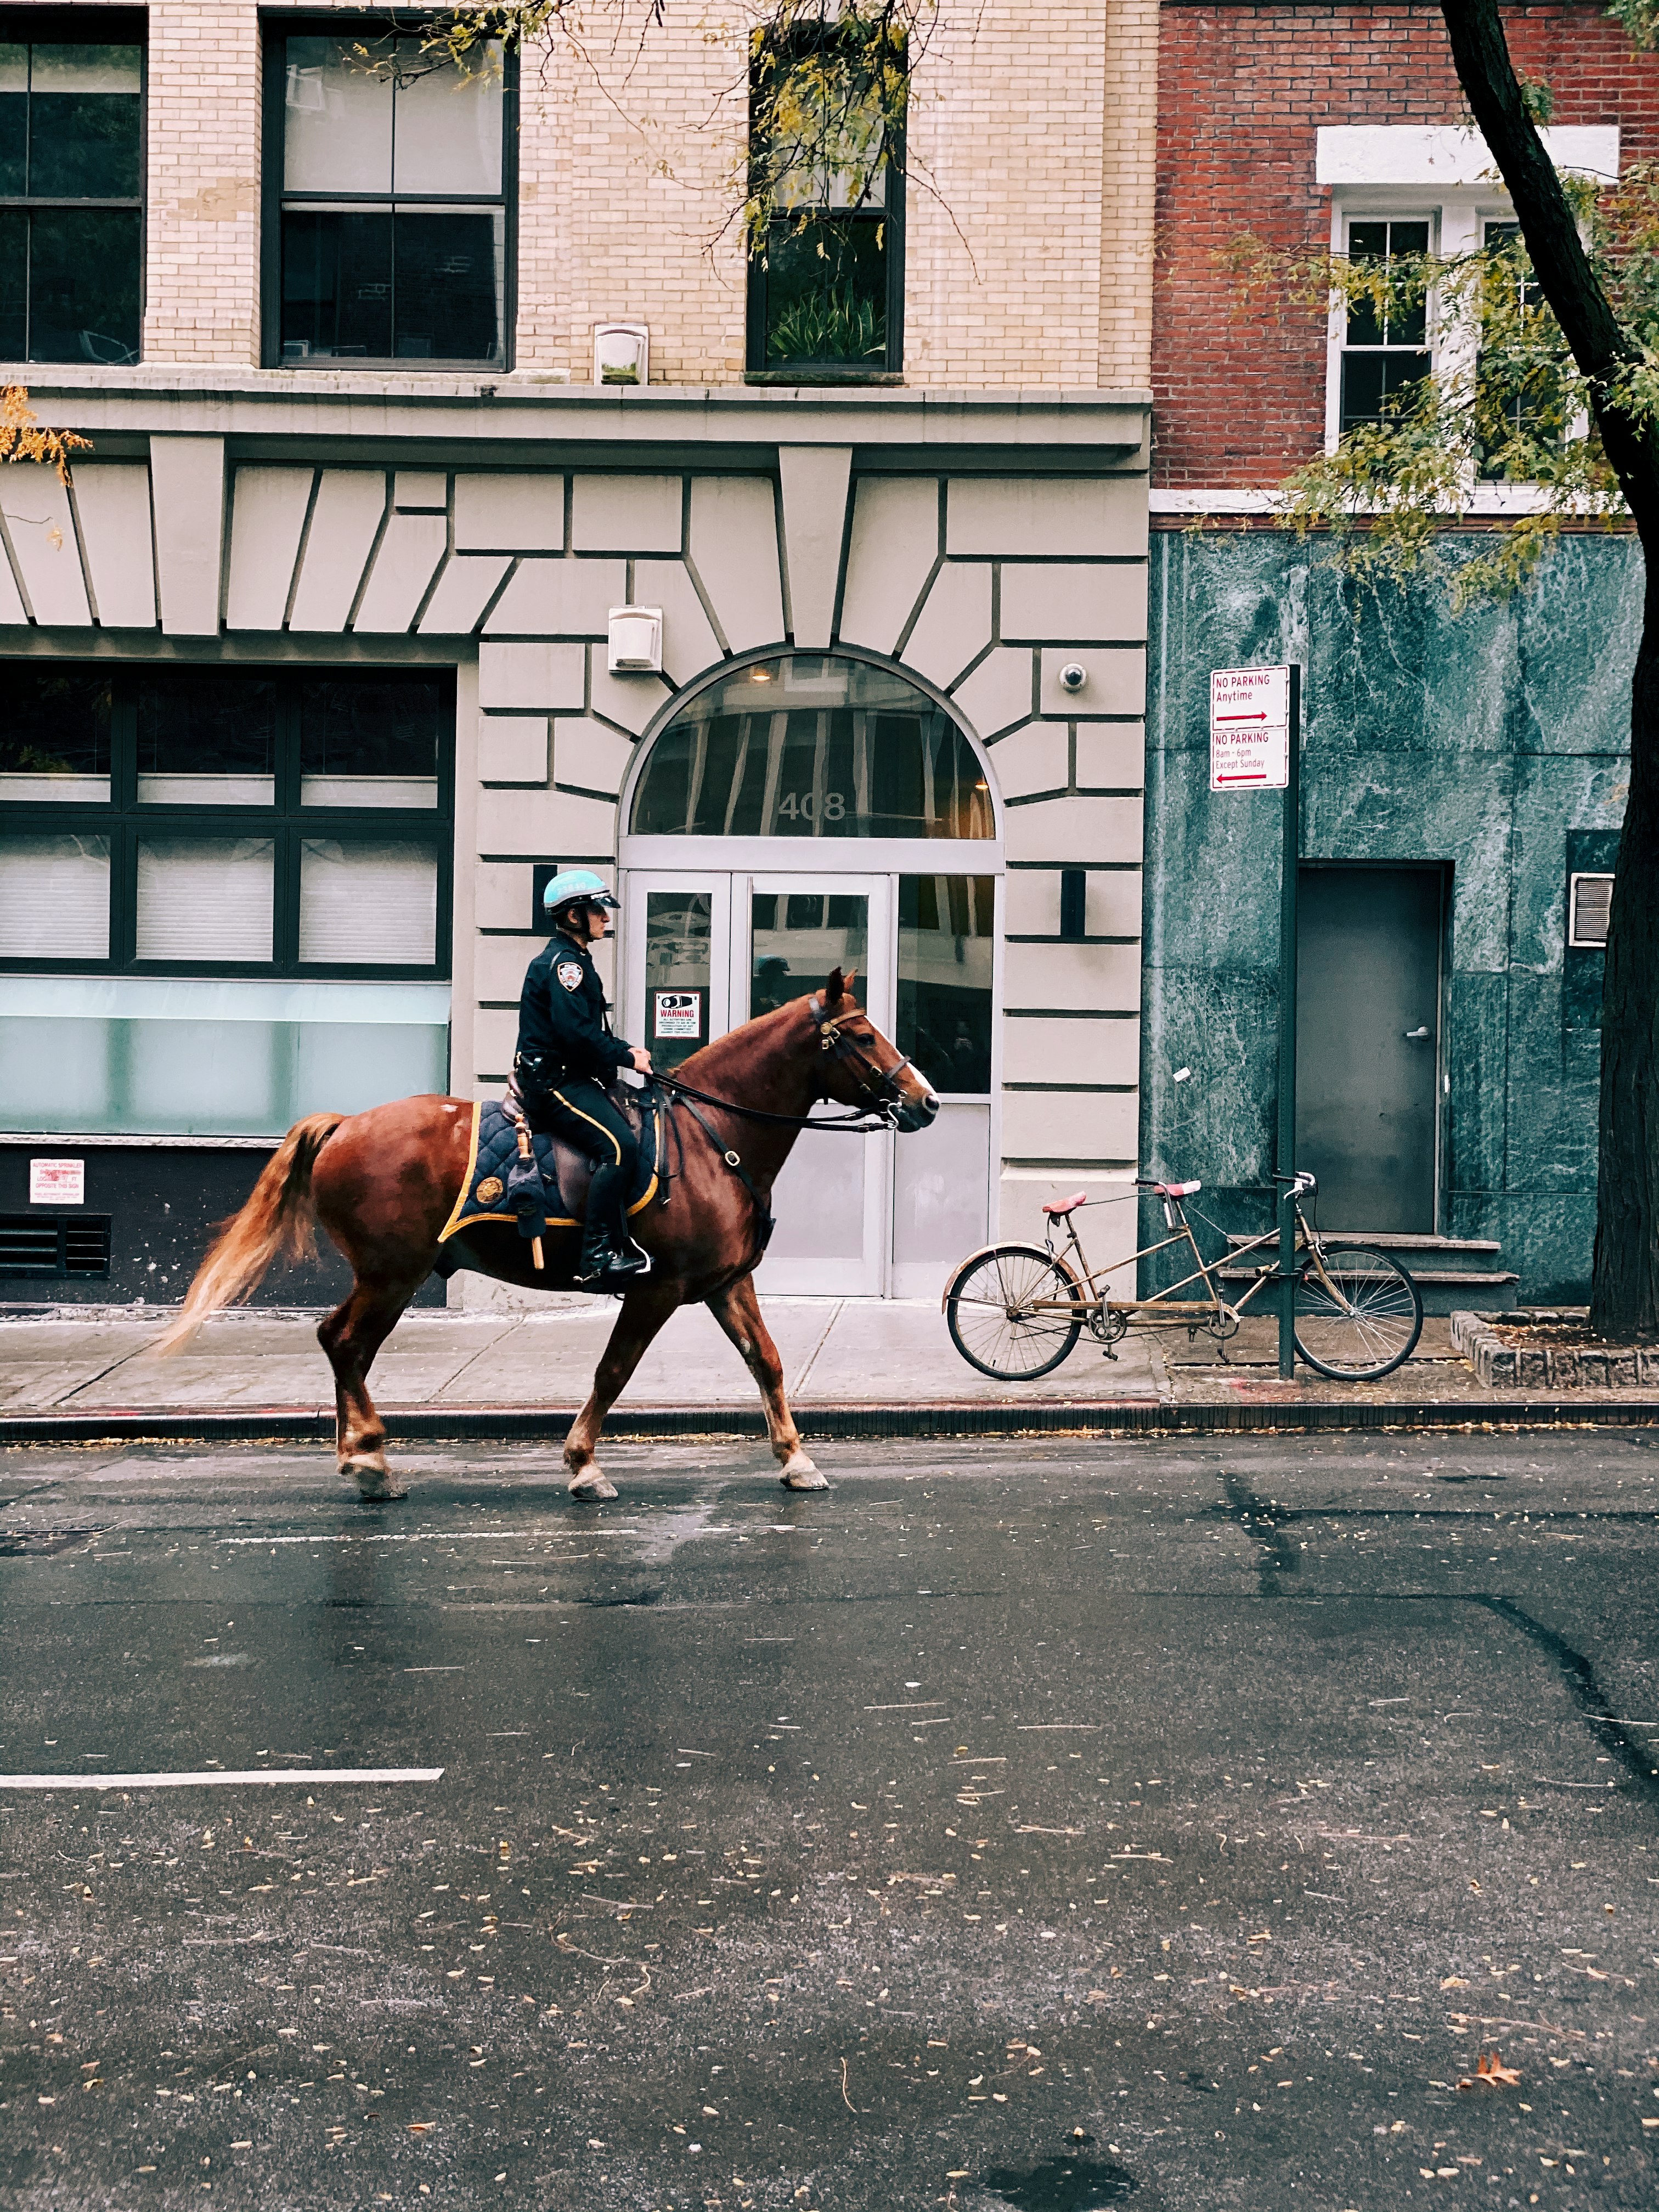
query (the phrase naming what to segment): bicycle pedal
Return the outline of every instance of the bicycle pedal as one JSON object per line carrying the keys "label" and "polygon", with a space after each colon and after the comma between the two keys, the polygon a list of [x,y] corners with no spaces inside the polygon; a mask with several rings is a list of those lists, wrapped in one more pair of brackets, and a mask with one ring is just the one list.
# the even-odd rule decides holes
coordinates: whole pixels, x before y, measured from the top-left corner
{"label": "bicycle pedal", "polygon": [[1118,1356],[1115,1349],[1109,1346],[1102,1348],[1102,1355],[1105,1359],[1115,1363]]}

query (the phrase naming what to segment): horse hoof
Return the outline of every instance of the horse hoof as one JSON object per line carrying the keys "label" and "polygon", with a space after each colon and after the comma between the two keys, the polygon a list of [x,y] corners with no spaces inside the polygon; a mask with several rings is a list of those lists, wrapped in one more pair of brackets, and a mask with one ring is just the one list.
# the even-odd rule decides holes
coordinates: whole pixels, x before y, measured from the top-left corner
{"label": "horse hoof", "polygon": [[356,1481],[360,1497],[364,1502],[391,1502],[405,1498],[408,1494],[406,1486],[398,1482],[390,1471],[382,1457],[365,1455],[343,1461],[339,1469],[343,1478]]}
{"label": "horse hoof", "polygon": [[794,1492],[823,1492],[830,1488],[827,1480],[806,1455],[802,1452],[797,1454],[786,1466],[781,1476],[781,1486]]}
{"label": "horse hoof", "polygon": [[571,1498],[586,1502],[613,1500],[619,1495],[615,1486],[595,1468],[572,1476],[567,1487]]}

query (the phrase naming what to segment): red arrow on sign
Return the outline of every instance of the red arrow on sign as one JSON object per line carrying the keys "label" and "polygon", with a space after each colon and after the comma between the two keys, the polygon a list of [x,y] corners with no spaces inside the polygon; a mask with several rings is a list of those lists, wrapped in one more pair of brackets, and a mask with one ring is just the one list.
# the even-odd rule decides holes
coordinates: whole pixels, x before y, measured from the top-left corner
{"label": "red arrow on sign", "polygon": [[1265,724],[1268,719],[1265,712],[1251,714],[1218,715],[1212,718],[1218,723],[1235,723],[1253,722]]}

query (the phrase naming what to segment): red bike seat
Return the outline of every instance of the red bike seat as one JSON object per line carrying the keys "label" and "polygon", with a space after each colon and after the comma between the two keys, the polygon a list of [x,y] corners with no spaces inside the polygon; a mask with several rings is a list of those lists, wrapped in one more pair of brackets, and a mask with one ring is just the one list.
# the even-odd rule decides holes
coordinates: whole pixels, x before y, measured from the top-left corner
{"label": "red bike seat", "polygon": [[1190,1181],[1166,1183],[1157,1183],[1153,1185],[1155,1194],[1160,1196],[1179,1198],[1199,1192],[1203,1187],[1201,1180],[1194,1179]]}
{"label": "red bike seat", "polygon": [[1086,1201],[1087,1194],[1085,1190],[1057,1202],[1042,1204],[1042,1210],[1048,1218],[1058,1218],[1068,1216]]}

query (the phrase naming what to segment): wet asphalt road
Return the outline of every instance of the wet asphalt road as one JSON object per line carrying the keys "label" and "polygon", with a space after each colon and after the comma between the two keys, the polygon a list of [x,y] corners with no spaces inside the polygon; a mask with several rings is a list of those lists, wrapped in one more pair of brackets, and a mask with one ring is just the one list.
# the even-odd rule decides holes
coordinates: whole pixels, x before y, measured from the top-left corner
{"label": "wet asphalt road", "polygon": [[[458,1448],[402,1455],[415,1493],[398,1507],[360,1507],[311,1449],[30,1450],[0,1455],[0,1770],[8,1775],[441,1766],[441,1780],[0,1793],[0,2203],[9,2206],[820,2208],[1353,2208],[1654,2205],[1659,2124],[1658,1436],[1579,1435],[826,1447],[829,1497],[786,1499],[755,1449],[685,1443],[608,1449],[617,1504],[573,1509],[541,1451]],[[1458,2089],[1493,2046],[1519,2081]]]}

